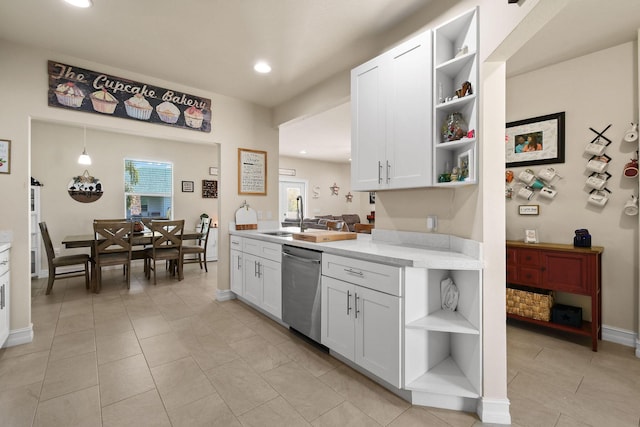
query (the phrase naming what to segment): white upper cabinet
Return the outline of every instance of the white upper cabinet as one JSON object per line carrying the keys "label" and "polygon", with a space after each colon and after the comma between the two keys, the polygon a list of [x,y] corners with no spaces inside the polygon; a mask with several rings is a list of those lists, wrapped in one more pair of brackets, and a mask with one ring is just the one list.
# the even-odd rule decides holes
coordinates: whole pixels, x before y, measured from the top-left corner
{"label": "white upper cabinet", "polygon": [[358,191],[424,187],[432,184],[432,78],[431,31],[426,31],[356,68],[351,71],[352,133],[352,189]]}
{"label": "white upper cabinet", "polygon": [[[436,185],[447,186],[477,184],[478,92],[478,67],[477,63],[478,41],[477,8],[468,12],[434,29],[434,58],[433,101],[435,106],[433,111],[434,169],[433,181]],[[463,131],[452,137],[448,137],[443,134],[443,128],[452,115],[461,118],[464,124]]]}

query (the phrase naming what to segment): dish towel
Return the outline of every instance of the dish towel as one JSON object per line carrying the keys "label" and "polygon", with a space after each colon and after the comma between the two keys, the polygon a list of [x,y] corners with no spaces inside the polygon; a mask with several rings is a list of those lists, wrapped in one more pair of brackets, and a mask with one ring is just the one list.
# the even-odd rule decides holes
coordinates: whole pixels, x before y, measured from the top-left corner
{"label": "dish towel", "polygon": [[447,310],[454,311],[456,310],[459,296],[459,292],[455,284],[451,278],[446,278],[441,281],[441,304],[442,308]]}

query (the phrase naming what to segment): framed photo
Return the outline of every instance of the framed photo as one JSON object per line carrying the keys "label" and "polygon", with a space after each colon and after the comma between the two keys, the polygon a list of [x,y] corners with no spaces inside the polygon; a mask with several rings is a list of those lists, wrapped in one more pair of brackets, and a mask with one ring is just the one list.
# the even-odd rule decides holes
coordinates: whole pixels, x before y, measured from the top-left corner
{"label": "framed photo", "polygon": [[218,174],[218,168],[216,167],[210,167],[209,170],[209,175],[212,175],[217,176]]}
{"label": "framed photo", "polygon": [[534,229],[529,229],[525,230],[525,237],[524,242],[527,243],[538,243],[537,231]]}
{"label": "framed photo", "polygon": [[214,180],[202,180],[202,197],[205,198],[217,198],[218,196],[218,182]]}
{"label": "framed photo", "polygon": [[539,205],[519,205],[519,215],[539,215]]}
{"label": "framed photo", "polygon": [[182,192],[194,192],[194,182],[192,181],[182,181]]}
{"label": "framed photo", "polygon": [[565,146],[565,112],[560,112],[553,114],[512,122],[506,124],[506,167],[512,167],[559,163],[564,163]]}
{"label": "framed photo", "polygon": [[457,160],[457,166],[459,170],[461,175],[465,181],[475,181],[475,165],[473,157],[473,149],[469,149],[468,151],[463,152],[458,155]]}
{"label": "framed photo", "polygon": [[369,203],[371,204],[375,204],[376,198],[376,193],[374,192],[369,192]]}
{"label": "framed photo", "polygon": [[238,194],[263,195],[267,195],[267,152],[255,150],[239,148],[238,151]]}
{"label": "framed photo", "polygon": [[10,174],[11,168],[11,140],[0,140],[0,173]]}

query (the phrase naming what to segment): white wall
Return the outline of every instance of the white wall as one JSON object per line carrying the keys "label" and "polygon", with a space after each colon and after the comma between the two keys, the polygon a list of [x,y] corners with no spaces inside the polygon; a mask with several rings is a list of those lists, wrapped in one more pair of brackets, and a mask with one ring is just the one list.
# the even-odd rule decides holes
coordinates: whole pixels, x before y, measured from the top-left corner
{"label": "white wall", "polygon": [[[280,168],[296,169],[296,176],[291,178],[298,180],[304,180],[308,182],[307,196],[305,203],[306,216],[313,217],[319,215],[325,215],[358,214],[362,223],[367,223],[366,215],[375,209],[375,205],[369,204],[369,193],[351,191],[350,170],[350,164],[320,161],[280,156]],[[331,187],[335,182],[340,188],[338,196],[332,194]],[[353,196],[352,202],[348,202],[345,196],[350,192]],[[314,190],[317,186],[318,196],[314,199]],[[280,179],[287,179],[287,176],[281,176]]]}
{"label": "white wall", "polygon": [[[219,178],[208,175],[210,166],[219,167],[218,145],[192,144],[93,129],[87,129],[87,150],[92,159],[92,166],[82,166],[77,163],[77,157],[82,150],[83,128],[68,125],[34,120],[32,124],[32,146],[31,166],[32,176],[45,185],[41,189],[41,220],[47,222],[54,246],[59,247],[63,237],[72,234],[92,234],[92,218],[123,218],[125,214],[123,191],[124,185],[124,158],[169,162],[173,164],[174,189],[173,219],[185,219],[185,229],[194,229],[201,213],[206,212],[218,223],[218,199],[201,198],[201,179],[214,180]],[[104,193],[100,199],[91,203],[82,203],[72,200],[66,190],[71,178],[82,174],[85,169],[102,182]],[[194,181],[194,192],[181,192],[182,180]],[[42,258],[43,270],[47,268],[46,256]],[[63,247],[60,255],[66,255]]]}
{"label": "white wall", "polygon": [[[0,198],[3,202],[3,213],[0,217],[0,236],[12,241],[11,298],[11,313],[10,326],[13,335],[18,332],[29,335],[31,326],[30,313],[29,209],[30,161],[32,152],[31,141],[31,120],[71,124],[153,138],[209,145],[220,144],[220,168],[219,183],[220,223],[218,287],[223,290],[229,287],[228,249],[229,239],[225,224],[233,221],[235,211],[245,199],[255,208],[268,212],[277,212],[278,206],[277,188],[278,180],[278,148],[277,130],[271,124],[270,110],[243,101],[185,86],[177,82],[169,82],[119,69],[52,52],[38,50],[0,40],[0,91],[3,95],[3,101],[0,105],[0,126],[3,138],[12,140],[11,174],[0,176]],[[49,59],[103,72],[212,99],[212,133],[207,133],[99,115],[47,107],[47,95],[48,88],[47,63]],[[238,162],[237,151],[238,147],[260,149],[268,152],[268,196],[245,197],[237,195],[237,178]],[[67,196],[69,203],[76,203]]]}
{"label": "white wall", "polygon": [[[565,152],[565,163],[531,167],[535,172],[550,165],[563,177],[557,184],[558,195],[551,201],[538,197],[529,202],[518,198],[506,202],[507,239],[522,241],[525,229],[537,228],[540,241],[572,244],[575,229],[586,228],[591,232],[593,245],[605,247],[602,259],[602,319],[604,325],[635,332],[638,314],[636,292],[638,280],[637,261],[638,255],[638,216],[631,217],[623,214],[623,206],[627,199],[638,191],[638,179],[625,178],[622,173],[625,164],[635,155],[638,145],[625,142],[622,138],[630,123],[637,120],[638,110],[634,88],[637,83],[636,55],[637,51],[636,43],[626,43],[618,46],[508,79],[507,84],[507,120],[512,121],[566,111]],[[588,192],[584,182],[589,174],[584,168],[590,156],[584,154],[584,148],[596,135],[589,128],[602,132],[609,124],[613,126],[604,134],[614,142],[605,151],[612,159],[607,171],[612,174],[606,186],[612,191],[608,204],[603,208],[594,207],[586,203]],[[583,313],[590,319],[590,309],[584,298],[558,294],[558,302],[583,306]],[[540,216],[518,216],[518,205],[535,204],[540,205]],[[516,175],[525,168],[511,168]]]}

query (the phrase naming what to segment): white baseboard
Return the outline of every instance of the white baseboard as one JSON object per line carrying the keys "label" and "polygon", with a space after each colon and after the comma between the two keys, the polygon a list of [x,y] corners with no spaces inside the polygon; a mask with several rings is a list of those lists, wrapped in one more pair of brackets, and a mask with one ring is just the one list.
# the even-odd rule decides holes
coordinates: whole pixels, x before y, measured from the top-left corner
{"label": "white baseboard", "polygon": [[509,410],[510,402],[508,399],[490,399],[482,397],[478,400],[477,413],[483,423],[500,424],[504,424],[511,425],[511,418]]}
{"label": "white baseboard", "polygon": [[638,355],[638,343],[637,345],[638,337],[635,332],[618,328],[602,325],[602,340],[612,342],[626,346],[631,347],[636,347],[636,355]]}
{"label": "white baseboard", "polygon": [[216,300],[219,301],[226,301],[231,300],[236,298],[236,294],[230,290],[228,289],[226,290],[216,290]]}
{"label": "white baseboard", "polygon": [[23,344],[31,343],[33,340],[33,324],[30,324],[28,327],[15,330],[11,330],[7,339],[5,343],[5,347],[10,347]]}

